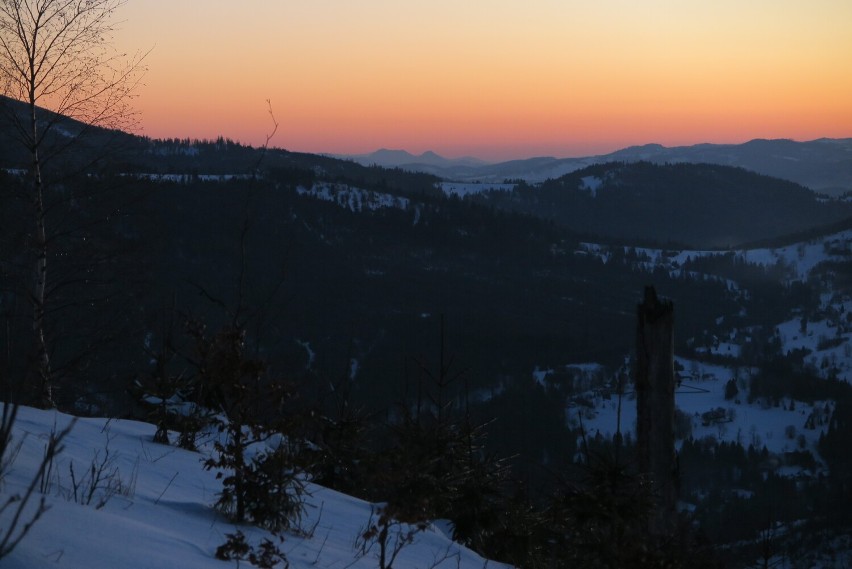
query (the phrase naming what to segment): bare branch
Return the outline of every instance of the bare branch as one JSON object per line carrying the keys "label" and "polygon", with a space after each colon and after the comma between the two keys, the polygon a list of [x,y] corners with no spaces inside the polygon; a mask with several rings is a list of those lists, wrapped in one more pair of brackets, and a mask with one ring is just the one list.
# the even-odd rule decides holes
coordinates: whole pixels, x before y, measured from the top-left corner
{"label": "bare branch", "polygon": [[[53,463],[55,457],[63,451],[63,441],[70,432],[74,424],[73,420],[61,431],[51,433],[45,452],[37,470],[32,476],[28,485],[22,494],[12,494],[4,503],[0,504],[0,513],[11,511],[11,517],[6,527],[0,528],[0,559],[10,554],[41,517],[48,509],[44,496],[41,497],[34,511],[28,512],[28,506],[45,476],[46,471]],[[4,401],[2,423],[0,423],[0,440],[4,443],[0,451],[0,463],[8,458],[9,444],[12,439],[12,431],[18,408],[16,404]]]}

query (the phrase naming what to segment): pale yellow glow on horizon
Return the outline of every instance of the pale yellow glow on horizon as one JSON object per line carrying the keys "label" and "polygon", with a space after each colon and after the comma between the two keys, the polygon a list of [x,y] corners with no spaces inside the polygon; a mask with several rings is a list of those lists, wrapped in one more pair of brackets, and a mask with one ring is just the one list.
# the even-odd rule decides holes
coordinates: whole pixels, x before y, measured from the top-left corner
{"label": "pale yellow glow on horizon", "polygon": [[265,101],[269,98],[281,127],[272,144],[294,150],[339,153],[367,152],[380,147],[405,148],[413,152],[433,150],[446,155],[477,154],[488,158],[589,154],[652,141],[669,145],[705,142],[739,142],[756,138],[852,137],[852,2],[835,0],[665,1],[600,0],[586,3],[545,0],[449,1],[313,0],[306,2],[195,0],[130,0],[123,10],[121,28],[116,37],[122,50],[153,49],[147,60],[149,71],[137,102],[146,135],[200,138],[222,135],[259,145],[271,128]]}

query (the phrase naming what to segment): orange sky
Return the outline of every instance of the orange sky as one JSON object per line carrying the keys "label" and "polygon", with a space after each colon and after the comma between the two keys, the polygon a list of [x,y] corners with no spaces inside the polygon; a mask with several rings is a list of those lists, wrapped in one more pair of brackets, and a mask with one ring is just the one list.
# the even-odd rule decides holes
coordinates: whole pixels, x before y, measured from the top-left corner
{"label": "orange sky", "polygon": [[135,106],[142,112],[143,133],[156,137],[208,138],[220,135],[260,145],[272,127],[265,100],[269,99],[280,127],[271,144],[292,150],[333,153],[366,153],[381,147],[505,159],[539,155],[572,156],[606,152],[629,145],[652,142],[674,145],[704,142],[735,143],[757,138],[852,137],[852,3],[848,0],[590,0],[581,3],[562,0],[310,0],[285,2],[272,0],[129,0],[120,13],[121,24],[115,40],[122,51],[154,49],[147,58],[148,71]]}

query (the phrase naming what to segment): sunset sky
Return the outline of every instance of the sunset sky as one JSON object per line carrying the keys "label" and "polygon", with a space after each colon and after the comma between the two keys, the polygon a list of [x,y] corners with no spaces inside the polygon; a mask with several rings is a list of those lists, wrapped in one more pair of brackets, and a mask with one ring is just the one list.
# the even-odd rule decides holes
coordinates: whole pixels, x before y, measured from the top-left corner
{"label": "sunset sky", "polygon": [[290,0],[129,0],[118,15],[121,23],[114,42],[125,51],[149,50],[148,70],[134,106],[141,111],[142,133],[155,137],[209,138],[221,135],[250,144],[262,144],[271,129],[267,98],[281,127],[270,144],[299,152],[364,153],[380,148],[402,148],[418,154],[429,149],[450,157],[473,155],[492,160],[548,155],[561,157],[604,153],[629,145],[655,142],[670,146],[703,142],[736,143],[758,138],[852,137],[852,3],[848,0],[593,0]]}

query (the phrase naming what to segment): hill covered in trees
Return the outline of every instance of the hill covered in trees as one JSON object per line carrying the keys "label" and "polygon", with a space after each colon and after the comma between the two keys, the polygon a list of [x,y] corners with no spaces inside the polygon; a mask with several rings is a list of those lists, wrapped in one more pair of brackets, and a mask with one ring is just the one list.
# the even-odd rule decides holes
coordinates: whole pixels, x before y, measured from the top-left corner
{"label": "hill covered in trees", "polygon": [[555,221],[574,231],[628,243],[647,242],[703,248],[727,248],[758,240],[775,238],[838,222],[852,216],[852,205],[841,202],[826,202],[802,186],[733,167],[705,164],[661,164],[638,162],[594,165],[533,186],[523,184],[514,192],[488,192],[483,199],[485,203]]}

